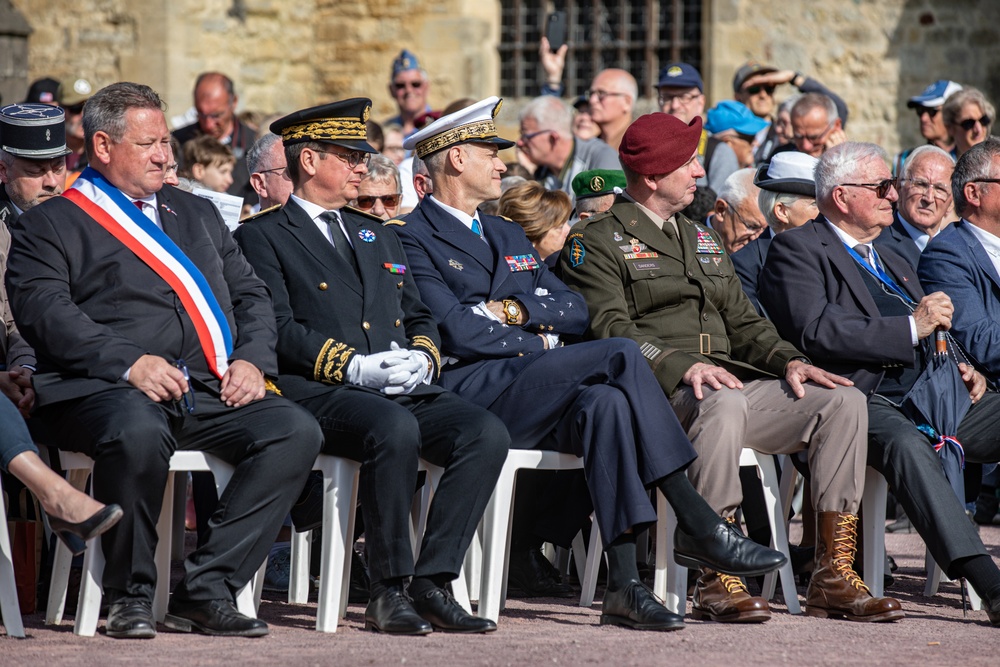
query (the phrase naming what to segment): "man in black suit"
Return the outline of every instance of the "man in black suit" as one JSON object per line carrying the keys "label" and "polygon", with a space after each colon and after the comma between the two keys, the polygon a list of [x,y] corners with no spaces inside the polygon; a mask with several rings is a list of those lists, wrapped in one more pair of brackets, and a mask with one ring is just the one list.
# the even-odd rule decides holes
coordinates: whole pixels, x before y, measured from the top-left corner
{"label": "man in black suit", "polygon": [[[356,197],[372,149],[366,140],[365,121],[370,113],[371,100],[358,98],[298,111],[271,124],[271,130],[282,137],[294,191],[284,208],[260,216],[240,228],[235,236],[255,269],[271,290],[278,326],[279,385],[282,393],[314,413],[324,430],[326,452],[361,461],[360,493],[371,579],[371,601],[365,613],[366,627],[386,633],[427,634],[434,629],[453,632],[487,632],[497,629],[492,621],[468,615],[443,587],[456,577],[506,457],[510,440],[501,420],[433,384],[440,373],[439,336],[433,316],[421,301],[403,247],[392,229],[381,227],[382,220],[345,205]],[[419,456],[446,469],[435,495],[418,561],[414,564],[409,535],[409,511],[416,486]],[[403,586],[410,576],[409,596]]]}
{"label": "man in black suit", "polygon": [[188,557],[185,576],[174,591],[165,624],[174,630],[257,637],[268,632],[266,623],[241,615],[233,605],[234,595],[257,571],[304,482],[321,444],[319,428],[307,412],[265,390],[266,378],[276,374],[274,315],[266,289],[243,258],[215,208],[206,201],[162,184],[170,139],[158,94],[146,86],[119,82],[98,92],[87,103],[84,120],[90,165],[65,194],[34,208],[18,219],[8,266],[7,287],[15,317],[38,358],[35,419],[50,430],[51,443],[90,455],[95,461],[93,489],[96,499],[127,508],[123,520],[103,536],[104,589],[110,603],[106,632],[112,637],[144,638],[156,635],[151,607],[156,575],[153,558],[156,530],[171,453],[179,449],[206,450],[236,466],[234,475],[210,521],[206,542]]}
{"label": "man in black suit", "polygon": [[916,269],[921,254],[931,239],[955,218],[952,203],[951,181],[955,166],[955,159],[942,149],[932,145],[925,145],[912,150],[904,164],[898,190],[899,200],[892,224],[883,230],[876,242],[876,246],[890,248],[905,258],[912,268]]}
{"label": "man in black suit", "polygon": [[[911,265],[887,247],[872,248],[872,243],[892,221],[891,202],[897,199],[884,150],[873,144],[846,142],[825,152],[815,172],[820,219],[779,235],[773,240],[760,282],[760,299],[779,331],[824,368],[849,377],[868,397],[869,429],[868,464],[883,474],[935,559],[950,578],[965,577],[986,602],[991,622],[1000,625],[1000,574],[945,477],[933,444],[902,411],[898,405],[925,368],[930,336],[938,329],[950,329],[953,310],[950,298],[942,292],[925,295]],[[986,391],[986,379],[967,364],[958,365],[974,403],[957,431],[968,461],[988,462],[1000,459],[1000,431],[995,427],[1000,395]]]}

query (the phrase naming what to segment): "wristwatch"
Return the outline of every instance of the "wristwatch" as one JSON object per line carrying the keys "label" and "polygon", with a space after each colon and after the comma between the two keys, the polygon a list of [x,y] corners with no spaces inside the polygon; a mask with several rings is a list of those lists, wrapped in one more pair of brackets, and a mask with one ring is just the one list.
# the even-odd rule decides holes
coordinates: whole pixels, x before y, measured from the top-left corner
{"label": "wristwatch", "polygon": [[517,325],[521,315],[521,308],[517,300],[513,299],[504,299],[502,302],[503,306],[503,310],[507,318],[506,323],[509,325]]}

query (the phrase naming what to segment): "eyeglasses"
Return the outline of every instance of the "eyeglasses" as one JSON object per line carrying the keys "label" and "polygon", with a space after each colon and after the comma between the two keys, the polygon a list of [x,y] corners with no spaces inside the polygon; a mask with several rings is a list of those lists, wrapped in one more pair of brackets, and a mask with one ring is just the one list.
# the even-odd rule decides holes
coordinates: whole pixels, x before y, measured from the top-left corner
{"label": "eyeglasses", "polygon": [[745,90],[746,93],[750,95],[755,95],[763,91],[768,95],[773,95],[775,90],[775,86],[771,84],[762,84],[760,85],[754,85],[748,86]]}
{"label": "eyeglasses", "polygon": [[628,93],[600,90],[589,90],[584,93],[584,95],[588,100],[596,96],[599,102],[603,102],[608,96],[616,96],[627,97]]}
{"label": "eyeglasses", "polygon": [[176,173],[179,167],[178,163],[174,162],[174,163],[169,164],[164,167],[164,172],[167,174],[172,173]]}
{"label": "eyeglasses", "polygon": [[919,179],[900,179],[900,183],[910,183],[909,188],[918,194],[922,194],[930,192],[934,198],[940,201],[946,200],[951,194],[950,188],[944,185],[935,183],[931,183],[925,180]]}
{"label": "eyeglasses", "polygon": [[392,85],[395,91],[400,91],[405,89],[408,87],[414,90],[418,90],[422,88],[425,82],[421,80],[417,80],[415,81],[411,81],[393,82]]}
{"label": "eyeglasses", "polygon": [[370,160],[370,154],[362,151],[351,151],[346,154],[333,151],[314,149],[316,152],[334,156],[346,162],[350,169],[355,169],[359,164],[363,164],[367,167]]}
{"label": "eyeglasses", "polygon": [[212,113],[206,113],[198,112],[196,116],[200,119],[207,120],[219,121],[226,117],[230,112],[229,110],[225,110],[220,112]]}
{"label": "eyeglasses", "polygon": [[544,129],[525,134],[521,134],[519,138],[518,143],[523,145],[528,143],[532,139],[537,136],[548,133],[552,132],[552,130]]}
{"label": "eyeglasses", "polygon": [[175,401],[175,403],[182,403],[184,409],[190,414],[195,413],[195,397],[191,383],[188,367],[183,359],[178,359],[172,364],[181,371],[188,386],[188,391],[184,393],[179,401]]}
{"label": "eyeglasses", "polygon": [[263,169],[254,173],[264,174],[273,173],[279,173],[282,177],[288,178],[287,171],[287,167],[280,167],[279,168]]}
{"label": "eyeglasses", "polygon": [[821,133],[813,135],[807,135],[793,134],[793,141],[796,143],[807,141],[812,144],[816,144],[820,143],[833,127],[836,121],[835,121],[828,124],[824,130]]}
{"label": "eyeglasses", "polygon": [[923,106],[916,106],[915,109],[917,116],[920,117],[926,113],[930,118],[934,118],[940,110],[940,108],[927,107]]}
{"label": "eyeglasses", "polygon": [[739,212],[736,207],[729,202],[727,202],[728,208],[735,216],[740,223],[749,231],[755,234],[763,231],[765,225],[759,224],[754,224],[748,223],[744,217]]}
{"label": "eyeglasses", "polygon": [[376,201],[381,201],[385,208],[394,208],[399,205],[401,198],[401,194],[389,194],[378,196],[358,196],[356,200],[357,207],[366,211],[372,208]]}
{"label": "eyeglasses", "polygon": [[660,92],[658,95],[658,102],[661,107],[669,105],[676,102],[683,106],[688,104],[703,95],[700,91],[695,90],[687,93],[676,95],[672,95],[668,93]]}
{"label": "eyeglasses", "polygon": [[980,118],[973,118],[955,122],[955,124],[961,127],[966,131],[971,131],[978,122],[983,127],[987,127],[991,125],[992,120],[988,115],[984,115]]}
{"label": "eyeglasses", "polygon": [[875,188],[875,193],[880,200],[886,198],[890,190],[891,189],[897,186],[897,179],[889,178],[876,183],[843,183],[838,185],[845,186]]}

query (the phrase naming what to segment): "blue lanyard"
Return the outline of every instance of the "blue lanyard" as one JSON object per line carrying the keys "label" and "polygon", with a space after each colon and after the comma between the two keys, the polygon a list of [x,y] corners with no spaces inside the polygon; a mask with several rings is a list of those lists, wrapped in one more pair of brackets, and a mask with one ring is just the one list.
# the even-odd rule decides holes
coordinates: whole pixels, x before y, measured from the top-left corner
{"label": "blue lanyard", "polygon": [[864,269],[897,295],[909,306],[915,305],[913,299],[907,295],[885,271],[880,267],[882,266],[874,247],[872,247],[872,254],[877,268],[873,268],[870,262],[865,259],[853,248],[844,242],[844,246],[851,255]]}

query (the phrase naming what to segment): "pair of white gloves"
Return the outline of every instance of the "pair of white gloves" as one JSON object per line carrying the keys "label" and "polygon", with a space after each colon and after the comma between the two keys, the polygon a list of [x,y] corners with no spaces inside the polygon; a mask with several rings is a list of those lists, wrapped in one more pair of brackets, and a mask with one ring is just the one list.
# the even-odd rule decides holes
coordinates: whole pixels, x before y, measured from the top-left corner
{"label": "pair of white gloves", "polygon": [[347,369],[347,383],[376,389],[387,395],[410,394],[419,384],[431,384],[430,356],[420,351],[401,348],[396,342],[392,342],[389,351],[365,355],[354,355]]}

